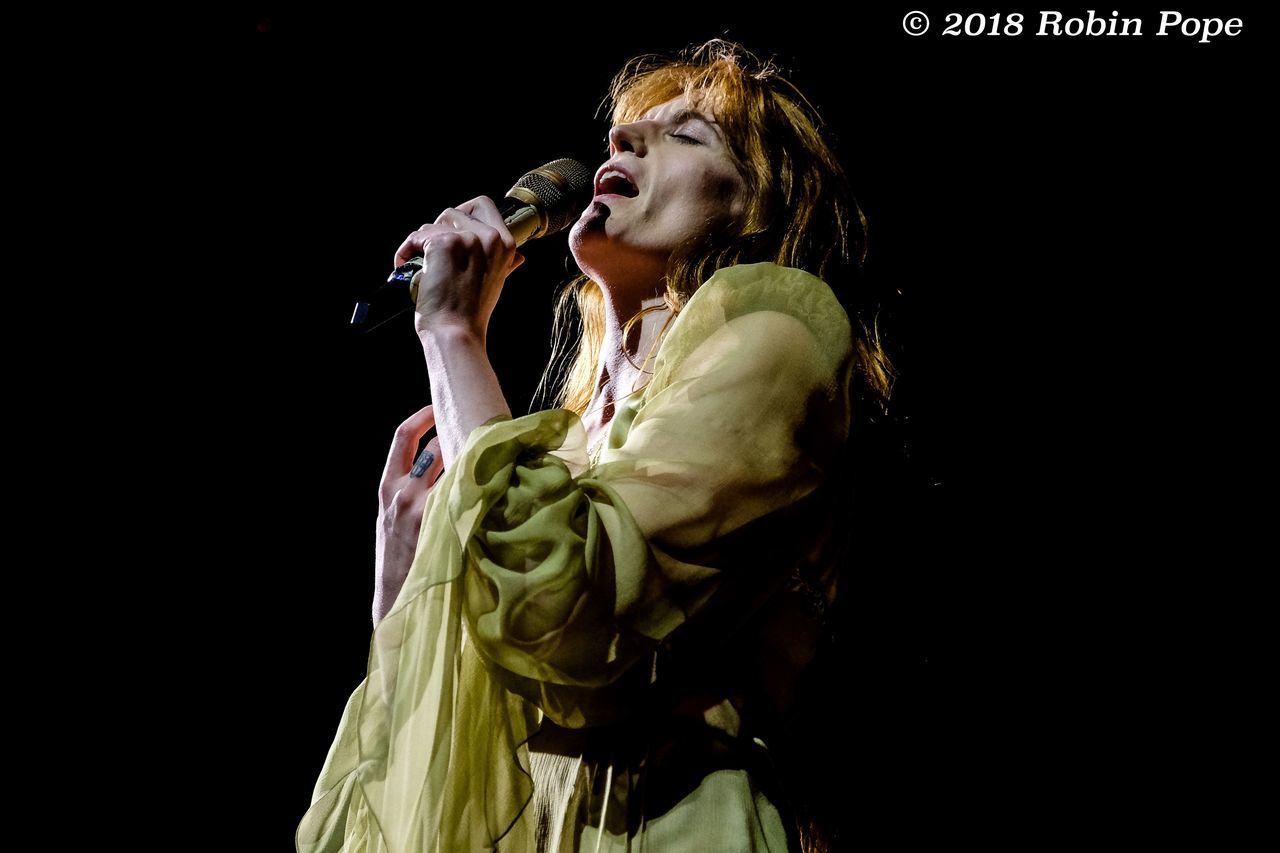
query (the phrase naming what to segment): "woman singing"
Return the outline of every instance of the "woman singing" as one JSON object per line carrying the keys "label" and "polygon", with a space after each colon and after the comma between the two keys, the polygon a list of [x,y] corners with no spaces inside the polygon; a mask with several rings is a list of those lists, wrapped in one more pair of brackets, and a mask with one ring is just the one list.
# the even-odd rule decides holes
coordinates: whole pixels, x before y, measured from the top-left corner
{"label": "woman singing", "polygon": [[[299,851],[794,851],[819,849],[804,809],[780,771],[777,734],[821,634],[824,609],[833,601],[847,521],[842,517],[853,401],[887,399],[893,371],[875,335],[842,306],[861,259],[864,223],[812,108],[773,68],[732,43],[714,40],[677,58],[638,57],[612,80],[608,157],[596,174],[595,197],[570,230],[569,245],[582,274],[562,292],[561,312],[575,299],[583,328],[575,359],[561,377],[556,407],[513,418],[486,355],[486,329],[506,279],[523,261],[491,198],[469,200],[409,235],[393,259],[425,258],[415,320],[429,369],[433,403],[405,422],[395,436],[381,488],[374,628],[366,677],[352,694],[295,840]],[[419,442],[433,426],[436,433],[415,463]]]}

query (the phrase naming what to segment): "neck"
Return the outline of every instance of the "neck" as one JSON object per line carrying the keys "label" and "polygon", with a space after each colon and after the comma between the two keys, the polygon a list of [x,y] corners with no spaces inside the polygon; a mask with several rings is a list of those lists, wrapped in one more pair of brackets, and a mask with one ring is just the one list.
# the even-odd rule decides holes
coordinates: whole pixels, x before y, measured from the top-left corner
{"label": "neck", "polygon": [[[588,408],[588,423],[607,424],[613,417],[616,402],[644,385],[653,366],[651,358],[646,362],[657,336],[671,313],[660,295],[637,301],[625,302],[616,298],[609,289],[602,287],[605,303],[606,330],[599,361],[594,393]],[[642,310],[663,306],[655,310],[651,310],[634,323],[625,337],[622,328],[626,321]]]}

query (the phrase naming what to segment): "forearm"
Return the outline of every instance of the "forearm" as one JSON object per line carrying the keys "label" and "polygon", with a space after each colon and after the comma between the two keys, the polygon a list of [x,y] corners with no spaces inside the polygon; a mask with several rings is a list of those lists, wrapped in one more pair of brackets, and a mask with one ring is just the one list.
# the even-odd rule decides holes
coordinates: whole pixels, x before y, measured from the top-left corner
{"label": "forearm", "polygon": [[485,340],[476,334],[459,327],[442,326],[419,333],[428,368],[432,403],[445,468],[449,467],[460,454],[471,432],[478,426],[500,414],[511,415],[510,408],[503,394],[497,377],[487,357]]}

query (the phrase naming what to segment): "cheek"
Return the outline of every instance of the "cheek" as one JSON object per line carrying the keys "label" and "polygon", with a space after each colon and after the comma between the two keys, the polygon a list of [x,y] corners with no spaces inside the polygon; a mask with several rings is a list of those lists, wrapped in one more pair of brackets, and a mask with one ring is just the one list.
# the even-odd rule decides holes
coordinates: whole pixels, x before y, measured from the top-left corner
{"label": "cheek", "polygon": [[722,168],[708,169],[705,164],[693,164],[688,168],[672,174],[649,196],[644,217],[657,227],[683,232],[691,228],[703,228],[709,219],[740,218],[746,209],[744,184],[735,171],[726,171]]}
{"label": "cheek", "polygon": [[725,214],[731,218],[738,218],[745,211],[745,190],[741,181],[736,174],[726,175],[717,175],[708,180],[702,193],[707,205]]}

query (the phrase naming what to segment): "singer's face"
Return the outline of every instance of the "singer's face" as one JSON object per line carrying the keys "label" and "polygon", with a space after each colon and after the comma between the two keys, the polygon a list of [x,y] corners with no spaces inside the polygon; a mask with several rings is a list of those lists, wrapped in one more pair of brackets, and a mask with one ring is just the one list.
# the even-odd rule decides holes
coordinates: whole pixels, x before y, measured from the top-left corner
{"label": "singer's face", "polygon": [[745,212],[745,184],[730,157],[722,131],[712,115],[681,96],[653,108],[635,122],[614,126],[610,132],[610,163],[621,167],[635,183],[633,188],[606,182],[569,232],[569,244],[580,269],[608,289],[642,299],[661,292],[661,282],[672,249],[695,233],[704,233],[726,218],[737,218]]}

